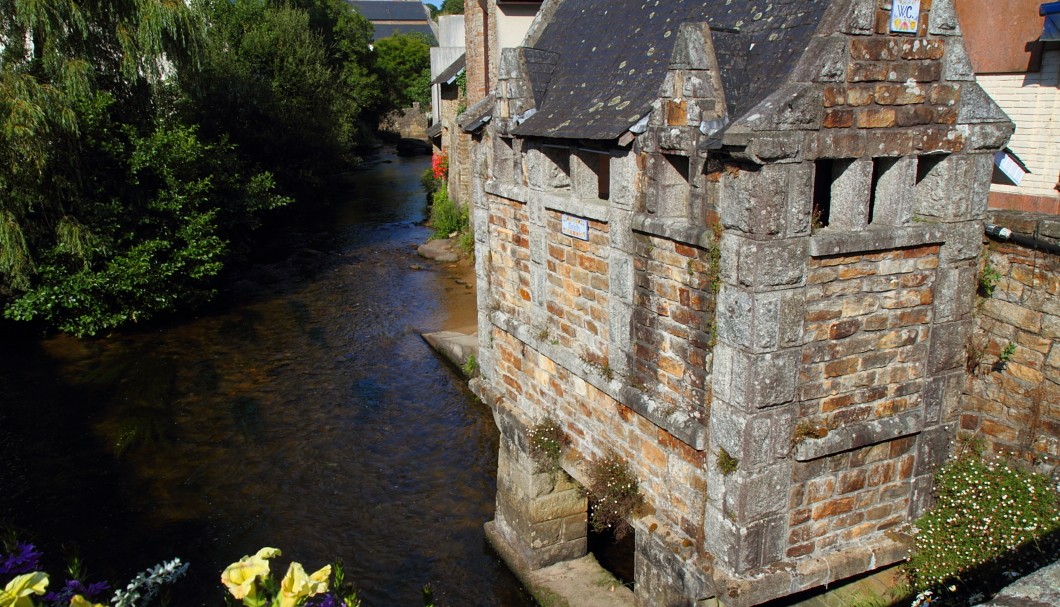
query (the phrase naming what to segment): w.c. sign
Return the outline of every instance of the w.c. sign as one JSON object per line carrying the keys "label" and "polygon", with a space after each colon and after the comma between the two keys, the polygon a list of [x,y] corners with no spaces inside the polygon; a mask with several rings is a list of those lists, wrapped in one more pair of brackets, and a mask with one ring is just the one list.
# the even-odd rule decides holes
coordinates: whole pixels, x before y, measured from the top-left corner
{"label": "w.c. sign", "polygon": [[907,33],[916,33],[918,25],[920,13],[920,0],[893,0],[891,11],[890,29],[892,32]]}

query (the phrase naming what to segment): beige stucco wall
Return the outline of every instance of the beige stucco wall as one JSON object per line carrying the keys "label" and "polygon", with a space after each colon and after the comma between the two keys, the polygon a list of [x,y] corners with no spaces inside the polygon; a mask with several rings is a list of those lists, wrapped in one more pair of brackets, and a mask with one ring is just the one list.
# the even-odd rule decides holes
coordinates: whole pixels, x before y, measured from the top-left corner
{"label": "beige stucco wall", "polygon": [[497,11],[499,43],[499,48],[512,48],[521,46],[523,40],[537,12],[539,5],[498,5]]}
{"label": "beige stucco wall", "polygon": [[1008,146],[1030,169],[1031,173],[1025,176],[1019,187],[994,184],[991,188],[996,191],[1037,196],[1057,196],[1056,186],[1060,178],[1060,49],[1044,52],[1041,72],[977,75],[978,82],[1016,124],[1015,133]]}

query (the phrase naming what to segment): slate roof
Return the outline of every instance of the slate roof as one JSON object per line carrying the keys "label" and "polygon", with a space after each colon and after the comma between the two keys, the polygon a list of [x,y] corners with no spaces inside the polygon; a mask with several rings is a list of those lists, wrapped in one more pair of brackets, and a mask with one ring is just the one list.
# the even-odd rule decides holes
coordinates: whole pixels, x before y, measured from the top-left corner
{"label": "slate roof", "polygon": [[379,40],[396,34],[415,33],[420,33],[428,37],[432,45],[438,44],[435,35],[431,27],[428,14],[421,3],[417,1],[401,0],[345,0],[374,25],[374,33],[373,40]]}
{"label": "slate roof", "polygon": [[466,53],[462,53],[451,65],[444,70],[436,77],[431,82],[432,85],[446,83],[460,73],[466,66]]}
{"label": "slate roof", "polygon": [[707,22],[711,27],[731,121],[745,113],[779,86],[791,71],[812,36],[830,0],[647,0],[562,0],[534,47],[559,56],[535,113],[513,131],[516,135],[605,140],[617,138],[649,112],[666,74],[681,22]]}
{"label": "slate roof", "polygon": [[379,40],[397,34],[420,33],[427,37],[430,41],[432,46],[437,44],[434,34],[429,25],[425,24],[379,24],[374,24],[374,35],[373,40]]}
{"label": "slate roof", "polygon": [[427,21],[428,15],[420,2],[412,2],[405,0],[347,0],[347,2],[356,8],[360,14],[371,21]]}

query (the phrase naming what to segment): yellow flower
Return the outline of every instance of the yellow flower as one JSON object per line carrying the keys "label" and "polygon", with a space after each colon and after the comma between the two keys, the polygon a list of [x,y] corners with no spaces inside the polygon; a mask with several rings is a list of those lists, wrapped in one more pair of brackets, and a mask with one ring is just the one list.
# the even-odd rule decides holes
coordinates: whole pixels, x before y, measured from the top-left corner
{"label": "yellow flower", "polygon": [[49,583],[47,574],[42,572],[34,572],[14,577],[0,592],[0,607],[33,607],[34,602],[28,597],[32,594],[43,595]]}
{"label": "yellow flower", "polygon": [[234,598],[241,600],[245,598],[255,599],[256,593],[256,581],[260,578],[268,577],[270,571],[267,559],[280,555],[280,550],[273,548],[266,547],[261,549],[254,556],[245,556],[238,561],[230,565],[222,572],[221,581],[228,589]]}
{"label": "yellow flower", "polygon": [[104,605],[92,603],[86,599],[81,595],[76,595],[71,598],[70,607],[104,607]]}
{"label": "yellow flower", "polygon": [[292,562],[289,567],[287,572],[281,583],[280,607],[295,607],[301,599],[310,597],[328,590],[328,581],[331,571],[331,566],[327,565],[308,576],[300,563]]}

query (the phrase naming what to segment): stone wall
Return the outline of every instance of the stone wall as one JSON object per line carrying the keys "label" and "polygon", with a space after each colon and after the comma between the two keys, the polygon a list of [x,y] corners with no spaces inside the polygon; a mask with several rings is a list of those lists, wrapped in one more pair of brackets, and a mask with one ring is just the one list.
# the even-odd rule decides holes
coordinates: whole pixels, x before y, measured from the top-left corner
{"label": "stone wall", "polygon": [[382,127],[386,130],[397,134],[402,138],[416,139],[428,141],[427,128],[428,116],[422,109],[419,103],[415,102],[412,107],[394,111],[389,114],[384,118]]}
{"label": "stone wall", "polygon": [[[985,252],[980,276],[987,277],[987,269],[998,274],[984,280],[994,283],[990,295],[981,289],[976,316],[976,327],[969,341],[968,376],[963,400],[961,427],[963,431],[985,442],[990,451],[1016,457],[1050,470],[1060,463],[1060,256],[1008,243],[990,242]],[[991,220],[1025,235],[1036,236],[1047,242],[1060,243],[1060,222],[1052,215],[997,212],[992,215]]]}

